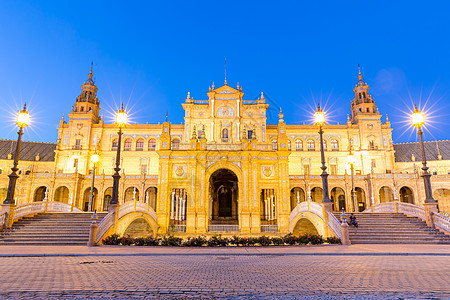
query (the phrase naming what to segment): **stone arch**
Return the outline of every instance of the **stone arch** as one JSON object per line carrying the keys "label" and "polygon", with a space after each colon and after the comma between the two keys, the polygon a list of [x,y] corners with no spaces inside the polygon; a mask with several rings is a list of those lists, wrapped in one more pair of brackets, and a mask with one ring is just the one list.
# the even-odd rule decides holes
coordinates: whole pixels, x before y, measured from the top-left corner
{"label": "stone arch", "polygon": [[130,186],[126,188],[124,194],[124,202],[131,201],[133,200],[133,198],[137,201],[139,201],[139,190],[137,187],[133,186]]}
{"label": "stone arch", "polygon": [[290,205],[291,211],[297,206],[297,202],[303,202],[306,200],[306,196],[304,191],[303,188],[299,187],[293,187],[290,192]]}
{"label": "stone arch", "polygon": [[54,195],[54,198],[53,198],[55,202],[60,202],[68,204],[69,200],[69,191],[68,187],[64,186],[58,186],[60,187],[56,188]]}
{"label": "stone arch", "polygon": [[39,187],[35,189],[34,193],[34,197],[33,201],[35,202],[42,201],[45,197],[45,193],[48,188],[45,186],[39,186]]}
{"label": "stone arch", "polygon": [[[323,219],[319,216],[311,212],[303,212],[301,213],[296,215],[291,221],[289,225],[289,232],[294,234],[294,230],[297,225],[298,222],[302,219],[307,219],[315,228],[318,234],[324,236],[325,232]],[[302,220],[301,226],[303,224],[304,224]]]}
{"label": "stone arch", "polygon": [[336,186],[337,187],[333,187],[330,191],[330,198],[332,202],[333,206],[333,211],[342,211],[342,209],[348,210],[346,206],[346,197],[344,189],[342,187]]}
{"label": "stone arch", "polygon": [[379,190],[379,202],[381,203],[390,202],[394,201],[394,196],[393,192],[391,188],[387,186],[382,186]]}
{"label": "stone arch", "polygon": [[414,194],[412,189],[407,186],[402,186],[399,191],[399,200],[402,202],[413,204],[414,204]]}
{"label": "stone arch", "polygon": [[229,169],[223,168],[215,171],[209,178],[209,196],[211,204],[210,219],[213,220],[221,219],[226,220],[238,220],[238,199],[239,190],[237,185],[238,181],[236,174]]}
{"label": "stone arch", "polygon": [[298,220],[298,221],[295,225],[292,231],[292,234],[295,236],[299,236],[305,234],[318,234],[318,230],[317,229],[311,221],[307,218],[302,218]]}
{"label": "stone arch", "polygon": [[134,212],[127,214],[118,220],[117,229],[117,233],[121,236],[123,236],[126,230],[132,222],[133,222],[137,219],[144,219],[150,226],[152,230],[152,235],[155,237],[158,231],[158,228],[157,221],[152,218],[149,214],[140,212]]}
{"label": "stone arch", "polygon": [[366,198],[366,193],[364,189],[360,187],[355,187],[356,196],[358,205],[357,205],[359,213],[365,210],[367,205]]}
{"label": "stone arch", "polygon": [[[89,199],[91,187],[87,187],[84,192],[83,194],[83,198],[82,207],[81,207],[83,211],[89,211],[88,209],[89,207]],[[91,209],[90,211],[94,211],[96,208],[98,195],[98,191],[97,188],[94,187],[93,192],[93,196]]]}
{"label": "stone arch", "polygon": [[323,191],[322,187],[315,187],[311,188],[311,197],[312,201],[319,202],[317,203],[322,203],[323,199]]}
{"label": "stone arch", "polygon": [[153,230],[151,226],[145,218],[141,217],[133,220],[126,228],[123,234],[124,236],[128,236],[136,238],[137,237],[146,237],[150,235],[154,236]]}
{"label": "stone arch", "polygon": [[433,191],[433,198],[438,202],[438,206],[439,212],[446,215],[447,216],[449,216],[450,212],[450,189],[446,188],[438,188]]}
{"label": "stone arch", "polygon": [[109,187],[105,189],[103,199],[103,211],[107,211],[108,209],[108,207],[112,198],[112,187]]}
{"label": "stone arch", "polygon": [[148,203],[148,205],[155,211],[156,211],[157,201],[157,187],[151,187],[147,188],[145,193],[144,196],[145,201],[143,202]]}

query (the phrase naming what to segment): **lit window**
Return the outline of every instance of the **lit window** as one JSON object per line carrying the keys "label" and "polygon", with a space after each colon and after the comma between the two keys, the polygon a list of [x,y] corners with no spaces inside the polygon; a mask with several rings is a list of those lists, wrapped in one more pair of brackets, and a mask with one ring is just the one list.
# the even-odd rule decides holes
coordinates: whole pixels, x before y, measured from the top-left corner
{"label": "lit window", "polygon": [[132,146],[132,139],[128,138],[130,139],[126,139],[124,143],[124,150],[126,151],[130,151]]}
{"label": "lit window", "polygon": [[315,144],[314,140],[310,139],[308,140],[307,141],[307,145],[308,151],[315,151]]}
{"label": "lit window", "polygon": [[171,141],[173,142],[172,143],[171,148],[174,149],[179,149],[180,144],[180,140],[179,139],[175,139]]}
{"label": "lit window", "polygon": [[331,147],[332,151],[339,151],[339,145],[338,141],[333,139],[330,143],[331,143]]}
{"label": "lit window", "polygon": [[296,151],[303,151],[303,141],[299,139],[298,138],[295,142]]}
{"label": "lit window", "polygon": [[152,138],[152,139],[149,140],[148,145],[148,150],[150,151],[155,150],[156,146],[156,140]]}
{"label": "lit window", "polygon": [[272,141],[272,149],[274,150],[278,150],[277,140],[275,139],[273,140]]}
{"label": "lit window", "polygon": [[143,139],[139,139],[136,143],[136,151],[142,151],[144,147],[144,141]]}
{"label": "lit window", "polygon": [[112,143],[112,147],[113,151],[115,149],[117,149],[118,145],[118,139],[114,139]]}

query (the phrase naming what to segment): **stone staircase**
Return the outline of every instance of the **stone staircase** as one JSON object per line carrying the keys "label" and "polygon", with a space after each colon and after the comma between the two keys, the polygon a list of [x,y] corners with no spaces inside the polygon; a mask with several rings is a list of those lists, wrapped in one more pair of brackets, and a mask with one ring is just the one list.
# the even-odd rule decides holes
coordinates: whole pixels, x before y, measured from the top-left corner
{"label": "stone staircase", "polygon": [[[424,221],[416,217],[412,217],[399,213],[353,213],[358,223],[358,229],[350,225],[349,230],[350,240],[352,244],[450,244],[450,236],[443,233],[436,229],[428,227]],[[341,213],[334,212],[334,214],[339,221]]]}
{"label": "stone staircase", "polygon": [[[14,223],[11,229],[1,232],[0,237],[0,246],[3,245],[86,245],[89,238],[89,227],[92,222],[92,213],[40,213],[33,217],[25,217]],[[107,214],[106,213],[97,213],[99,223]]]}

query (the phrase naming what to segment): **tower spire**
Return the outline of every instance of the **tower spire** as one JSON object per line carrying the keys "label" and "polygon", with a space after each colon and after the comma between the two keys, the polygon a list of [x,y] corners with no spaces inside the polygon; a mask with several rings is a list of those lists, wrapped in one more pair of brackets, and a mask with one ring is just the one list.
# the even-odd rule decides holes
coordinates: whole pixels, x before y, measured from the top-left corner
{"label": "tower spire", "polygon": [[92,81],[93,75],[93,61],[91,61],[91,66],[89,75],[89,79],[91,79]]}
{"label": "tower spire", "polygon": [[226,57],[225,59],[225,70],[224,68],[225,72],[225,83],[223,84],[227,85],[227,80],[226,76],[227,78],[226,73]]}
{"label": "tower spire", "polygon": [[360,66],[360,64],[358,64],[358,78],[361,82],[362,80],[362,76]]}

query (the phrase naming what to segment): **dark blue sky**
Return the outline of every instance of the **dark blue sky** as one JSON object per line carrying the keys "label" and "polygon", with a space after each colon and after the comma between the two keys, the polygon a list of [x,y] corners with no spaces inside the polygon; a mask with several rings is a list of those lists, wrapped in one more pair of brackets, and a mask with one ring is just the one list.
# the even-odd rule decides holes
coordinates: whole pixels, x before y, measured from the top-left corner
{"label": "dark blue sky", "polygon": [[3,131],[0,138],[17,139],[11,116],[26,100],[32,113],[33,123],[24,136],[24,140],[56,142],[57,127],[63,113],[68,114],[89,71],[90,63],[94,61],[94,76],[106,121],[120,101],[125,101],[134,122],[155,123],[163,121],[168,109],[170,122],[181,123],[183,116],[182,104],[189,90],[194,99],[206,99],[206,94],[213,81],[219,86],[224,81],[224,59],[227,58],[227,79],[230,86],[242,85],[246,99],[256,99],[262,90],[270,98],[271,124],[277,122],[276,111],[282,106],[287,124],[310,123],[313,106],[318,100],[325,101],[330,123],[345,123],[357,78],[357,64],[361,64],[365,81],[370,85],[372,94],[381,114],[389,114],[395,142],[417,141],[416,136],[408,126],[408,114],[414,101],[427,108],[431,118],[427,126],[425,140],[449,139],[450,93],[450,1],[436,1],[426,6],[423,1],[379,1],[369,2],[325,1],[204,1],[143,1],[139,3],[119,1],[29,1],[0,1],[0,107],[8,117],[0,120]]}

